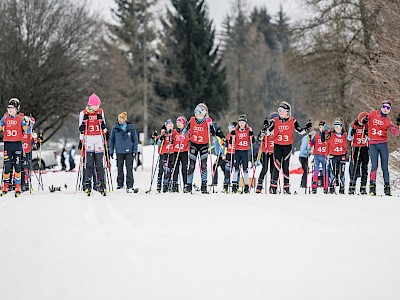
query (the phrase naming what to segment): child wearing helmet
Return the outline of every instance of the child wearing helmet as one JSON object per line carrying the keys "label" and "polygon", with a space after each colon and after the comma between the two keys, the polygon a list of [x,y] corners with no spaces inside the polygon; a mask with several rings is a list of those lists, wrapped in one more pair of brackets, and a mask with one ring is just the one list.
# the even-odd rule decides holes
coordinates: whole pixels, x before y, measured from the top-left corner
{"label": "child wearing helmet", "polygon": [[376,181],[379,156],[381,159],[381,167],[383,172],[384,182],[384,192],[386,196],[391,196],[389,171],[388,166],[389,155],[388,144],[388,130],[394,136],[398,136],[400,132],[400,113],[397,119],[397,126],[393,125],[388,116],[392,108],[392,102],[388,100],[383,101],[379,110],[373,110],[366,115],[362,120],[362,124],[366,124],[368,126],[369,148],[369,152],[372,165],[370,175],[370,195],[375,196],[376,194]]}
{"label": "child wearing helmet", "polygon": [[0,119],[0,130],[4,131],[3,137],[4,145],[3,180],[2,197],[9,191],[9,187],[12,183],[11,178],[12,169],[14,169],[15,181],[15,197],[21,195],[21,166],[22,144],[23,133],[28,130],[28,124],[25,119],[19,114],[20,102],[16,97],[9,100],[7,108],[7,113]]}
{"label": "child wearing helmet", "polygon": [[366,112],[361,112],[355,121],[353,121],[349,127],[348,134],[348,139],[351,143],[351,157],[349,169],[350,181],[349,189],[347,194],[351,195],[355,194],[356,184],[357,178],[361,176],[360,194],[364,195],[367,194],[366,188],[368,176],[369,153],[368,130],[368,126],[363,124],[362,123],[362,119],[366,117],[369,114]]}
{"label": "child wearing helmet", "polygon": [[[101,102],[100,98],[94,93],[88,98],[88,100],[86,108],[80,112],[79,119],[79,130],[81,134],[80,140],[81,140],[79,148],[83,146],[85,159],[84,178],[84,185],[83,189],[86,194],[90,195],[92,190],[92,177],[98,178],[96,183],[95,181],[93,186],[97,186],[97,189],[101,194],[106,195],[106,187],[104,167],[103,158],[104,160],[106,125],[104,111],[100,108]],[[95,169],[96,171],[96,176],[93,176]]]}

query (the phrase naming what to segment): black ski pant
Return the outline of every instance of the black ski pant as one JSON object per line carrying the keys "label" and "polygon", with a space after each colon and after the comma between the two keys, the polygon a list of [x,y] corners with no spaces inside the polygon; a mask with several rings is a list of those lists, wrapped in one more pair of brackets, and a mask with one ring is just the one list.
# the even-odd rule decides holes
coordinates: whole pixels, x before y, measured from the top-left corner
{"label": "black ski pant", "polygon": [[117,168],[118,172],[117,179],[117,183],[118,187],[123,187],[124,185],[124,181],[125,177],[124,172],[124,166],[125,164],[126,172],[126,188],[131,189],[132,189],[134,184],[133,171],[133,164],[134,160],[133,155],[132,153],[125,153],[121,154],[117,154]]}
{"label": "black ski pant", "polygon": [[269,153],[263,152],[261,158],[262,165],[262,169],[261,171],[258,179],[258,183],[259,185],[263,183],[265,176],[267,173],[269,168],[271,179],[272,177],[274,166],[273,153]]}
{"label": "black ski pant", "polygon": [[278,186],[278,182],[279,176],[281,170],[283,171],[284,181],[284,187],[289,187],[289,166],[292,147],[292,145],[283,145],[275,144],[274,147],[274,163],[275,167],[273,171],[271,182],[271,186],[273,187],[277,187]]}
{"label": "black ski pant", "polygon": [[183,185],[187,185],[187,179],[188,159],[188,151],[184,151],[186,152],[177,152],[175,153],[174,162],[176,165],[173,171],[173,182],[178,182],[179,173],[179,169],[181,169],[181,172],[183,180]]}
{"label": "black ski pant", "polygon": [[96,170],[96,174],[97,178],[94,180],[96,184],[96,182],[104,185],[104,176],[105,172],[104,171],[103,160],[104,154],[102,153],[86,152],[85,161],[85,188],[91,189],[93,172],[95,166]]}
{"label": "black ski pant", "polygon": [[350,176],[350,184],[351,184],[355,185],[358,177],[361,177],[361,186],[366,186],[368,177],[369,152],[369,148],[367,147],[354,147],[352,152],[352,156],[350,162],[349,170]]}
{"label": "black ski pant", "polygon": [[344,188],[345,184],[345,168],[346,164],[345,155],[334,155],[336,156],[331,155],[329,158],[329,187],[333,187],[340,186],[340,188]]}
{"label": "black ski pant", "polygon": [[222,155],[219,155],[213,165],[213,185],[217,185],[218,183],[218,168],[219,166],[225,175],[226,161],[227,160],[222,159]]}
{"label": "black ski pant", "polygon": [[170,153],[165,153],[163,156],[163,172],[164,176],[163,183],[164,185],[168,185],[170,181],[173,167],[174,163],[174,153],[172,152]]}
{"label": "black ski pant", "polygon": [[21,184],[21,164],[22,146],[22,142],[18,141],[19,142],[14,142],[4,141],[4,154],[3,161],[4,167],[3,181],[8,183],[12,183],[11,177],[11,173],[14,168],[15,184]]}
{"label": "black ski pant", "polygon": [[308,168],[308,157],[299,157],[299,158],[303,172],[303,174],[301,180],[301,187],[304,188],[306,187],[307,183],[307,178],[309,169]]}
{"label": "black ski pant", "polygon": [[248,165],[249,161],[248,150],[235,150],[234,157],[234,178],[232,182],[237,184],[240,173],[240,164],[242,167],[243,177],[245,185],[248,185],[249,183]]}

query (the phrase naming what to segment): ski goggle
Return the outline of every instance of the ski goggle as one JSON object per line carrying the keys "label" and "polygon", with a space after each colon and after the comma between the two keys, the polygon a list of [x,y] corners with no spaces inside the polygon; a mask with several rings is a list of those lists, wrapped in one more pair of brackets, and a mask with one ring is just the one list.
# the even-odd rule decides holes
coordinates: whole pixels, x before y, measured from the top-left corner
{"label": "ski goggle", "polygon": [[281,114],[289,112],[285,109],[281,107],[278,108],[278,113]]}
{"label": "ski goggle", "polygon": [[387,110],[391,110],[391,106],[386,104],[384,104],[383,103],[382,108],[385,108]]}
{"label": "ski goggle", "polygon": [[344,126],[341,124],[334,124],[334,128],[341,128]]}

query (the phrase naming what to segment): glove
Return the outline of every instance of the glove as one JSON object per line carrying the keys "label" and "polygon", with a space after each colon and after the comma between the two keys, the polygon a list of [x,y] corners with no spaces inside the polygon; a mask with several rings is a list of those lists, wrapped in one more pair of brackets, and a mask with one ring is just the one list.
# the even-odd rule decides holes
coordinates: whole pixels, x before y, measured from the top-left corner
{"label": "glove", "polygon": [[103,122],[101,122],[100,126],[103,131],[106,127],[105,123]]}
{"label": "glove", "polygon": [[267,119],[265,119],[263,123],[263,126],[265,129],[269,127],[269,120]]}
{"label": "glove", "polygon": [[366,125],[368,122],[368,116],[367,116],[363,118],[361,122],[362,122],[363,125]]}
{"label": "glove", "polygon": [[110,158],[113,159],[114,157],[114,153],[110,153]]}
{"label": "glove", "polygon": [[83,121],[82,123],[79,127],[79,131],[83,134],[84,133],[86,128],[86,125]]}
{"label": "glove", "polygon": [[249,131],[249,136],[253,136],[254,134],[252,130]]}
{"label": "glove", "polygon": [[83,147],[82,143],[82,140],[80,140],[78,146],[78,150],[82,150],[82,145]]}
{"label": "glove", "polygon": [[165,135],[164,134],[159,137],[160,141],[163,141],[165,139]]}
{"label": "glove", "polygon": [[356,129],[354,128],[352,128],[351,133],[352,137],[356,132]]}
{"label": "glove", "polygon": [[208,125],[211,125],[212,123],[212,119],[209,117],[207,117],[205,121],[206,121]]}
{"label": "glove", "polygon": [[151,138],[154,139],[156,139],[158,135],[158,131],[156,129],[152,134]]}
{"label": "glove", "polygon": [[308,131],[311,129],[312,125],[311,120],[310,120],[306,123],[305,130]]}
{"label": "glove", "polygon": [[24,116],[24,121],[27,122],[25,123],[29,125],[30,123],[30,118],[28,116]]}
{"label": "glove", "polygon": [[88,120],[89,118],[88,114],[84,114],[83,119],[84,120]]}
{"label": "glove", "polygon": [[97,116],[97,120],[102,120],[103,118],[102,114],[98,113]]}
{"label": "glove", "polygon": [[236,130],[232,130],[234,131],[231,131],[231,136],[235,136],[236,134]]}
{"label": "glove", "polygon": [[397,121],[397,125],[400,125],[400,114],[399,114],[396,120]]}

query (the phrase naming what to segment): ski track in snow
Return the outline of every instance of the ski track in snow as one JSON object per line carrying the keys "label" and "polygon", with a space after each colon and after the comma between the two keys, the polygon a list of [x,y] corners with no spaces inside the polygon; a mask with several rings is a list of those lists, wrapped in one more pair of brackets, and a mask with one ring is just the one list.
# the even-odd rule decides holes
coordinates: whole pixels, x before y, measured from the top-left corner
{"label": "ski track in snow", "polygon": [[[146,194],[151,179],[151,146],[145,154],[145,168],[135,173],[135,186],[140,188],[139,194],[128,194],[122,190],[111,191],[105,198],[95,191],[89,198],[80,192],[74,193],[77,173],[49,172],[43,176],[45,191],[24,194],[16,200],[12,191],[0,200],[0,299],[169,299],[173,300],[188,299],[307,299],[400,299],[398,280],[400,273],[400,198],[394,197],[324,195],[320,189],[317,195],[304,195],[304,189],[297,189],[298,195],[268,195],[264,194],[226,195],[221,193],[222,173],[219,178],[218,193],[207,195],[195,194]],[[62,186],[68,183],[69,191],[49,193],[48,185]],[[291,179],[293,192],[300,183],[300,175],[292,175]],[[194,182],[200,180],[197,169]]]}

